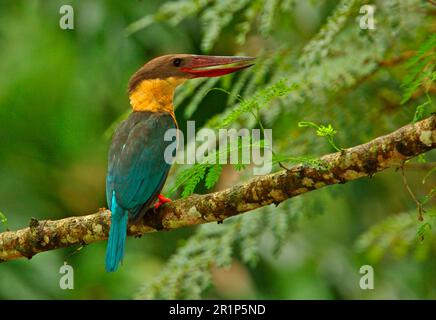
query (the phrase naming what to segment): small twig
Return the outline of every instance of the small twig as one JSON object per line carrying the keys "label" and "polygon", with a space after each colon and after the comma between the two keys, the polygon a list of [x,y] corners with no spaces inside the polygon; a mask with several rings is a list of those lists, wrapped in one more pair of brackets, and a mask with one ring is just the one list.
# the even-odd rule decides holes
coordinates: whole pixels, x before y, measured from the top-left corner
{"label": "small twig", "polygon": [[283,163],[279,161],[278,164],[281,168],[287,171],[288,171],[292,170],[286,167],[286,166],[282,164]]}
{"label": "small twig", "polygon": [[425,211],[422,204],[417,198],[410,187],[410,186],[404,172],[404,164],[402,164],[401,167],[400,167],[404,185],[405,185],[406,189],[415,203],[416,203],[418,211],[418,219],[419,221],[423,221],[424,220],[423,213],[425,213]]}
{"label": "small twig", "polygon": [[[259,109],[257,109],[255,114],[254,111],[251,111],[252,114],[255,118],[258,123],[260,128],[263,135],[264,137],[265,135],[265,130],[261,120],[260,117]],[[287,171],[290,171],[290,169],[286,167],[283,163],[279,161],[278,164],[281,168]],[[272,155],[276,157],[277,157],[277,155],[271,147],[271,149]]]}
{"label": "small twig", "polygon": [[85,247],[85,245],[81,245],[81,246],[77,248],[73,251],[68,254],[64,257],[64,261],[67,262],[68,262],[68,258],[69,259],[74,255],[76,254]]}

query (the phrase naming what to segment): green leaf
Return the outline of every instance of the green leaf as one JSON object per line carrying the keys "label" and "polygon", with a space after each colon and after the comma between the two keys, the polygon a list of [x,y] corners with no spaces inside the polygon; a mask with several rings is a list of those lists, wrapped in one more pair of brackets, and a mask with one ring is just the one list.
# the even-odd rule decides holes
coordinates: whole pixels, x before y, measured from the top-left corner
{"label": "green leaf", "polygon": [[331,125],[330,123],[328,126],[325,126],[321,125],[317,130],[317,135],[321,137],[333,137],[337,132]]}
{"label": "green leaf", "polygon": [[234,167],[236,171],[240,171],[245,170],[246,166],[247,166],[246,164],[238,163],[239,164],[234,164]]}
{"label": "green leaf", "polygon": [[322,137],[326,137],[329,144],[337,151],[341,151],[341,148],[340,148],[335,144],[334,139],[334,135],[336,135],[337,131],[333,128],[331,124],[326,125],[328,126],[323,125],[319,125],[313,122],[307,121],[302,121],[298,123],[299,128],[300,127],[312,127],[316,129],[316,132],[317,136]]}
{"label": "green leaf", "polygon": [[422,184],[425,184],[428,177],[432,174],[436,172],[436,167],[428,171],[422,180]]}
{"label": "green leaf", "polygon": [[7,227],[7,222],[8,220],[4,213],[0,212],[0,223],[2,223],[3,224],[6,229]]}
{"label": "green leaf", "polygon": [[210,167],[206,176],[205,182],[206,188],[211,189],[218,181],[220,177],[222,170],[222,165],[220,164],[215,164]]}
{"label": "green leaf", "polygon": [[432,188],[427,195],[425,195],[423,200],[422,201],[422,205],[427,204],[435,195],[436,197],[436,188]]}
{"label": "green leaf", "polygon": [[302,121],[298,123],[298,127],[312,127],[316,129],[320,128],[319,127],[318,125],[313,122],[306,121]]}
{"label": "green leaf", "polygon": [[425,114],[426,108],[426,106],[430,104],[430,102],[428,101],[425,102],[417,106],[416,109],[413,120],[412,122],[415,123],[423,119]]}
{"label": "green leaf", "polygon": [[185,185],[184,189],[182,193],[182,197],[186,197],[192,194],[199,183],[204,177],[205,176],[208,165],[205,164],[195,165],[195,170],[192,171],[192,174],[187,181]]}
{"label": "green leaf", "polygon": [[271,85],[261,90],[256,93],[252,98],[244,100],[235,107],[229,114],[225,115],[221,122],[216,127],[220,128],[227,127],[236,120],[242,115],[252,111],[256,109],[260,109],[266,107],[272,100],[276,98],[281,97],[291,92],[297,88],[297,84],[293,83],[289,85],[287,79],[282,79]]}
{"label": "green leaf", "polygon": [[420,238],[424,238],[427,233],[432,230],[432,225],[430,223],[426,222],[427,223],[422,223],[418,228],[417,232],[417,236]]}
{"label": "green leaf", "polygon": [[402,99],[401,104],[405,104],[408,100],[409,101],[413,94],[417,89],[419,87],[423,85],[425,80],[429,80],[431,82],[435,81],[435,76],[434,78],[435,70],[434,72],[436,55],[434,51],[436,47],[436,35],[432,35],[429,39],[422,44],[419,49],[417,54],[408,60],[406,64],[406,68],[408,69],[408,75],[405,77],[401,86],[404,88],[403,98]]}

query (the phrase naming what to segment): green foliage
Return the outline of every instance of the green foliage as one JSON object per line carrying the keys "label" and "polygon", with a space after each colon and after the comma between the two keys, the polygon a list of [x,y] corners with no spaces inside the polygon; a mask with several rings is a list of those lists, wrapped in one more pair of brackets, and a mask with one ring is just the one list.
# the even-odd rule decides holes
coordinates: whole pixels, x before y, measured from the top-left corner
{"label": "green foliage", "polygon": [[416,218],[415,211],[399,214],[385,219],[374,226],[361,235],[356,245],[372,262],[378,262],[383,258],[389,255],[398,259],[403,257],[408,254],[412,254],[416,258],[420,260],[428,258],[430,253],[436,246],[436,235],[434,231],[434,227],[436,222],[436,212],[434,208],[426,213],[426,222],[419,222]]}
{"label": "green foliage", "polygon": [[280,7],[288,12],[292,7],[292,1],[286,0],[276,0],[268,1],[256,0],[252,1],[248,0],[209,0],[193,1],[179,0],[166,3],[161,6],[157,13],[151,15],[147,15],[130,25],[127,29],[127,33],[130,34],[137,32],[157,22],[166,22],[173,26],[179,25],[183,20],[197,16],[202,26],[203,35],[201,47],[204,52],[209,52],[216,43],[225,28],[235,21],[238,16],[243,17],[242,21],[237,22],[235,39],[237,43],[242,44],[246,41],[247,36],[255,22],[256,18],[260,17],[260,25],[259,29],[263,36],[268,36],[272,30],[274,18],[276,17]]}
{"label": "green foliage", "polygon": [[416,110],[412,122],[415,123],[421,120],[425,117],[426,106],[429,105],[431,105],[431,100],[428,100],[424,102],[416,107]]}
{"label": "green foliage", "polygon": [[234,15],[248,4],[251,0],[224,0],[215,2],[215,5],[210,7],[205,10],[200,19],[203,26],[204,34],[202,41],[202,50],[205,52],[209,52],[217,40],[221,32],[232,20]]}
{"label": "green foliage", "polygon": [[183,1],[179,0],[165,3],[161,6],[158,12],[152,15],[147,15],[135,22],[128,26],[126,30],[128,34],[136,32],[142,29],[147,27],[155,22],[164,21],[174,26],[178,25],[181,21],[187,18],[195,15],[206,8],[209,3],[212,3],[212,0],[188,1]]}
{"label": "green foliage", "polygon": [[184,189],[182,193],[182,197],[186,197],[192,194],[198,184],[205,176],[207,171],[212,165],[205,163],[195,164],[190,170],[186,170],[180,174],[177,178],[176,184],[174,189],[184,184]]}
{"label": "green foliage", "polygon": [[158,276],[144,286],[137,296],[138,299],[174,299],[178,298],[193,299],[199,299],[203,291],[211,286],[211,271],[213,267],[221,268],[230,266],[234,255],[238,253],[243,261],[254,267],[258,262],[261,254],[260,249],[261,239],[272,232],[275,239],[273,251],[278,254],[291,227],[295,227],[298,221],[297,217],[301,214],[301,202],[298,198],[293,200],[285,202],[276,208],[267,207],[259,209],[251,213],[229,219],[222,224],[208,224],[200,226],[195,234],[188,239],[177,251],[166,264]]}
{"label": "green foliage", "polygon": [[356,8],[356,4],[360,2],[356,0],[341,0],[333,14],[329,17],[327,21],[317,34],[302,50],[302,54],[298,62],[303,66],[308,67],[314,64],[320,64],[322,61],[328,54],[335,36],[339,31],[343,29],[350,16]]}
{"label": "green foliage", "polygon": [[[256,141],[249,140],[251,141],[245,142],[239,135],[237,138],[238,145],[231,149],[228,144],[209,154],[200,161],[189,167],[178,174],[175,182],[169,192],[173,192],[183,186],[182,196],[186,197],[192,194],[199,183],[204,179],[206,188],[211,189],[219,180],[222,170],[223,164],[219,164],[219,159],[223,157],[228,158],[231,152],[236,151],[240,154],[242,152],[249,151],[253,148],[263,149],[268,147],[263,139]],[[238,156],[238,162],[234,164],[235,169],[240,170],[246,166]]]}
{"label": "green foliage", "polygon": [[260,7],[260,2],[258,1],[253,1],[251,2],[256,4],[254,5],[250,5],[246,10],[245,9],[241,15],[243,19],[235,26],[235,30],[237,31],[237,36],[236,34],[235,40],[237,44],[242,45],[245,43],[248,33],[250,32],[252,23],[255,18],[258,14]]}
{"label": "green foliage", "polygon": [[270,1],[264,1],[263,8],[263,12],[260,17],[259,30],[262,35],[267,36],[269,35],[273,28],[274,18],[276,14],[277,10],[279,10],[280,0],[272,0]]}
{"label": "green foliage", "polygon": [[274,99],[278,98],[290,93],[297,88],[297,84],[293,83],[290,85],[286,79],[282,79],[272,85],[259,91],[251,98],[244,100],[230,112],[226,115],[223,118],[217,125],[217,127],[228,127],[232,123],[236,121],[241,115],[246,114],[255,110],[267,107],[270,102]]}
{"label": "green foliage", "polygon": [[436,35],[433,35],[421,45],[416,54],[406,63],[406,67],[408,70],[408,75],[404,79],[402,85],[404,92],[401,103],[403,104],[409,101],[416,89],[422,85],[427,92],[428,90],[434,80],[434,75],[436,68]]}
{"label": "green foliage", "polygon": [[326,125],[328,126],[323,125],[319,125],[313,122],[306,121],[302,121],[298,123],[299,128],[300,127],[312,127],[316,129],[316,134],[320,137],[326,137],[327,140],[330,145],[337,151],[341,151],[341,149],[335,144],[334,139],[335,134],[336,135],[337,131],[333,128],[331,124]]}
{"label": "green foliage", "polygon": [[408,75],[404,79],[401,86],[402,86],[404,91],[401,104],[404,104],[411,100],[413,94],[420,88],[425,92],[426,100],[420,104],[416,106],[416,110],[412,122],[414,123],[424,118],[427,113],[428,107],[432,107],[433,103],[428,91],[435,82],[436,64],[436,35],[432,35],[420,46],[416,54],[408,60],[405,66],[408,71]]}
{"label": "green foliage", "polygon": [[423,197],[425,198],[421,201],[423,205],[427,204],[432,198],[436,196],[436,188],[432,188],[428,194]]}
{"label": "green foliage", "polygon": [[278,56],[274,55],[268,57],[267,51],[257,56],[255,65],[249,69],[239,75],[235,82],[232,84],[229,98],[228,103],[229,106],[233,106],[236,102],[236,101],[241,102],[243,101],[242,97],[244,96],[249,97],[254,94],[258,86],[266,83],[267,79],[267,75],[277,67]]}
{"label": "green foliage", "polygon": [[145,299],[173,299],[181,297],[191,299],[199,299],[203,291],[209,286],[211,281],[210,274],[210,268],[214,264],[220,267],[224,267],[230,265],[232,258],[232,245],[234,241],[236,224],[231,224],[222,230],[221,226],[211,225],[202,226],[195,235],[190,237],[187,241],[172,257],[166,264],[164,268],[157,277],[152,282],[147,284],[138,296],[138,298]]}
{"label": "green foliage", "polygon": [[434,173],[436,173],[436,167],[428,171],[422,180],[422,184],[425,184],[428,178]]}
{"label": "green foliage", "polygon": [[206,188],[211,189],[218,181],[220,177],[222,170],[222,165],[220,164],[216,164],[212,166],[211,166],[207,174],[205,181]]}
{"label": "green foliage", "polygon": [[0,223],[4,225],[3,226],[7,229],[7,222],[8,220],[4,213],[0,212]]}

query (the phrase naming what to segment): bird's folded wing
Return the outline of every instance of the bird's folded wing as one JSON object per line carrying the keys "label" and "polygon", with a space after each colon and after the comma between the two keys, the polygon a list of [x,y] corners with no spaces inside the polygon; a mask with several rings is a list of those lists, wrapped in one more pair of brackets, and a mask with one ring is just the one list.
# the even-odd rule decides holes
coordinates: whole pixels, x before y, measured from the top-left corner
{"label": "bird's folded wing", "polygon": [[170,166],[165,160],[164,156],[165,150],[171,143],[171,141],[164,141],[164,136],[167,129],[176,128],[173,118],[168,114],[162,113],[141,112],[140,114],[135,113],[126,120],[119,128],[115,134],[109,154],[109,167],[106,184],[108,202],[111,203],[111,198],[114,190],[116,197],[117,203],[123,208],[129,211],[131,218],[135,218],[139,211],[144,204],[152,202],[162,188],[168,173]]}

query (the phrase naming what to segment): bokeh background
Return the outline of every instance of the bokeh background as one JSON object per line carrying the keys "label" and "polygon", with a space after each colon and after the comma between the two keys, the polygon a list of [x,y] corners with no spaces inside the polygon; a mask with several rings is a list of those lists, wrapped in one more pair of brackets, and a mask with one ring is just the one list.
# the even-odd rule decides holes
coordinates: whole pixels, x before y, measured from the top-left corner
{"label": "bokeh background", "polygon": [[[241,81],[242,73],[205,86],[231,89],[238,85],[236,92],[249,100],[280,77],[286,76],[299,85],[297,92],[278,94],[272,102],[267,99],[261,114],[267,128],[272,128],[276,150],[289,156],[321,155],[333,151],[330,145],[309,128],[299,128],[297,123],[302,120],[332,125],[337,131],[335,142],[342,147],[357,145],[411,122],[417,106],[429,100],[424,115],[434,110],[434,82],[424,89],[417,87],[408,103],[401,103],[405,88],[401,86],[410,71],[406,62],[435,31],[434,16],[436,8],[425,1],[379,1],[376,13],[377,30],[367,31],[358,28],[359,6],[366,1],[355,1],[354,9],[345,14],[337,13],[341,1],[188,1],[175,12],[170,6],[162,9],[162,1],[114,1],[0,0],[0,211],[8,218],[7,227],[12,230],[27,226],[31,217],[41,220],[88,214],[105,206],[106,157],[111,128],[129,108],[126,88],[129,77],[150,58],[169,53],[247,54],[260,57],[258,64]],[[270,218],[277,212],[283,220],[274,223],[282,227],[280,251],[274,255],[272,248],[280,228],[268,230],[257,238],[254,263],[244,255],[244,240],[224,269],[211,263],[206,284],[197,297],[209,298],[324,299],[420,299],[436,299],[436,242],[434,232],[427,228],[421,240],[422,223],[416,220],[416,205],[407,192],[399,171],[389,170],[373,177],[309,193],[281,207],[268,209]],[[29,261],[23,259],[0,264],[0,299],[131,299],[161,276],[162,270],[177,269],[177,262],[168,266],[168,261],[197,231],[197,226],[186,229],[147,235],[139,239],[128,239],[124,265],[117,273],[109,274],[104,271],[105,242],[94,243],[75,253],[73,248],[38,254]],[[200,82],[177,103],[177,116],[182,129],[188,119],[197,120],[197,128],[238,103],[227,94],[217,90],[196,94],[205,82]],[[436,156],[432,151],[405,169],[410,186],[419,199],[425,199],[434,186],[435,176],[428,173]],[[75,290],[59,289],[59,270],[65,259],[75,268]],[[61,30],[59,8],[64,4],[71,4],[75,11],[75,30]],[[359,268],[367,263],[375,269],[375,290],[361,290]],[[225,167],[216,189],[243,180],[245,175]],[[426,223],[434,224],[432,200],[426,203]],[[244,114],[237,125],[257,126]],[[337,31],[325,24],[336,12]],[[162,293],[155,297],[185,297],[190,295]],[[326,41],[307,47],[317,37]],[[253,226],[248,218],[240,228]],[[201,184],[195,192],[209,192]]]}

